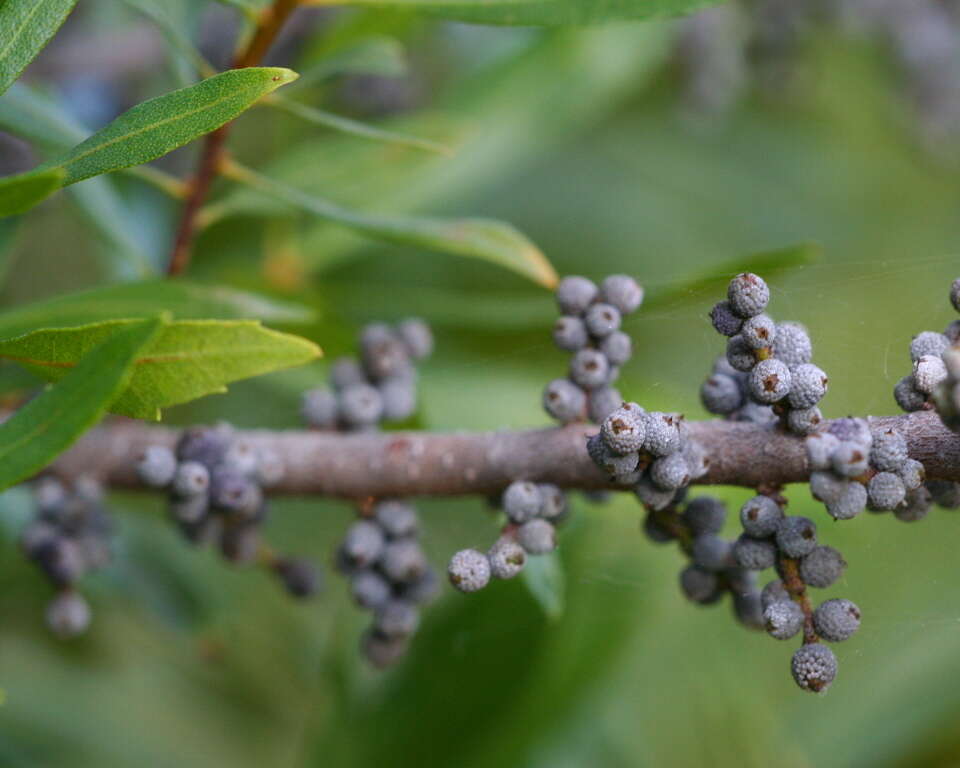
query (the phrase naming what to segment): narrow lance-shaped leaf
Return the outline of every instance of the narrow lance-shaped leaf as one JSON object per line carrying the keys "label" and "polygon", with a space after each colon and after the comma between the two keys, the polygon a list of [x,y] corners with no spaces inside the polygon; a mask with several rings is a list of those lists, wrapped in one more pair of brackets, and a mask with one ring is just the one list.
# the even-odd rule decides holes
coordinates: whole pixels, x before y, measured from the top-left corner
{"label": "narrow lance-shaped leaf", "polygon": [[[683,14],[704,6],[715,4],[720,0],[492,0],[382,0],[347,0],[347,4],[386,10],[403,10],[436,17],[480,24],[522,26],[563,26],[601,23],[614,20],[645,19]],[[327,0],[307,0],[307,4],[323,5]]]}
{"label": "narrow lance-shaped leaf", "polygon": [[[24,211],[22,190],[34,184],[37,176],[56,169],[64,174],[61,184],[65,186],[101,174],[149,162],[229,122],[266,94],[296,78],[296,73],[283,68],[247,68],[225,72],[193,85],[144,102],[132,108],[74,148],[58,157],[45,163],[37,170],[5,179],[0,184],[0,217]],[[34,192],[29,201],[34,205],[42,199]]]}
{"label": "narrow lance-shaped leaf", "polygon": [[162,327],[162,319],[152,319],[132,323],[113,329],[58,383],[21,408],[0,426],[0,489],[4,489],[36,473],[67,448],[85,431],[96,423],[110,404],[124,388],[131,375],[136,360]]}
{"label": "narrow lance-shaped leaf", "polygon": [[[321,351],[315,344],[303,338],[266,329],[254,321],[224,321],[201,320],[169,322],[138,357],[127,388],[111,405],[111,412],[142,418],[159,418],[159,409],[186,402],[208,394],[226,392],[226,383],[310,362],[320,356]],[[116,331],[140,321],[116,320],[68,329],[45,329],[0,342],[0,357],[16,362],[47,380],[59,380],[77,365],[87,353]]]}
{"label": "narrow lance-shaped leaf", "polygon": [[314,313],[309,307],[289,302],[284,302],[221,285],[211,286],[180,280],[150,280],[141,282],[102,286],[14,308],[0,314],[0,339],[9,339],[39,328],[60,328],[122,318],[148,317],[164,311],[170,312],[174,319],[256,319],[277,323],[310,323],[314,318]]}
{"label": "narrow lance-shaped leaf", "polygon": [[563,615],[565,608],[565,601],[566,581],[562,563],[556,553],[551,554],[529,557],[521,574],[524,584],[547,618],[553,621],[559,620]]}
{"label": "narrow lance-shaped leaf", "polygon": [[346,209],[330,201],[311,195],[232,164],[223,173],[309,213],[337,223],[376,239],[489,261],[519,273],[551,289],[558,283],[555,270],[540,250],[520,232],[510,225],[496,220],[472,218],[448,219],[400,215],[396,216],[368,214]]}
{"label": "narrow lance-shaped leaf", "polygon": [[32,172],[28,174],[0,179],[0,216],[9,216],[25,212],[47,198],[62,186],[66,177],[65,172],[60,168],[52,168],[44,170]]}
{"label": "narrow lance-shaped leaf", "polygon": [[6,90],[45,46],[63,23],[74,7],[76,0],[3,0],[0,4],[0,95]]}

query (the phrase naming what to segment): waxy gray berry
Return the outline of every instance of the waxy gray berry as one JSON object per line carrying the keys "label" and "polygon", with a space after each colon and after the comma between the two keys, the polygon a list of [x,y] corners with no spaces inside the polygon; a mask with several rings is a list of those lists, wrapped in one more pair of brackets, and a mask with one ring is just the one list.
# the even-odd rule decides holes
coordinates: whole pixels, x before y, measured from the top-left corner
{"label": "waxy gray berry", "polygon": [[727,513],[725,504],[718,499],[710,496],[702,496],[691,500],[686,506],[683,512],[683,520],[694,536],[720,532],[724,525]]}
{"label": "waxy gray berry", "polygon": [[409,583],[417,581],[427,569],[428,565],[424,553],[415,539],[406,538],[388,542],[384,548],[379,565],[385,576],[395,583]]}
{"label": "waxy gray berry", "polygon": [[585,348],[576,352],[571,359],[569,372],[571,381],[584,389],[591,390],[609,383],[610,366],[608,359],[599,351],[592,348]]}
{"label": "waxy gray berry", "polygon": [[176,495],[184,498],[206,493],[210,482],[209,472],[206,466],[196,461],[185,461],[178,466],[173,479],[173,489]]}
{"label": "waxy gray berry", "polygon": [[916,388],[913,374],[900,378],[894,389],[894,397],[900,408],[907,412],[914,412],[922,409],[926,402],[926,396]]}
{"label": "waxy gray berry", "polygon": [[677,452],[657,459],[650,465],[650,478],[657,486],[665,490],[678,489],[688,484],[691,478],[690,469],[681,452]]}
{"label": "waxy gray berry", "polygon": [[415,360],[421,360],[430,356],[433,352],[434,342],[432,331],[426,322],[418,318],[409,318],[400,322],[396,329],[397,334],[406,348],[408,355]]}
{"label": "waxy gray berry", "polygon": [[580,317],[572,316],[561,316],[555,323],[553,329],[553,340],[557,347],[566,351],[576,351],[586,346],[589,341],[589,337],[585,323]]}
{"label": "waxy gray berry", "polygon": [[419,624],[419,610],[411,603],[403,600],[391,599],[378,606],[375,611],[374,622],[374,630],[388,638],[407,638],[414,634]]}
{"label": "waxy gray berry", "polygon": [[761,591],[761,604],[764,610],[770,605],[779,601],[791,601],[790,595],[783,583],[781,579],[776,579],[767,583]]}
{"label": "waxy gray berry", "polygon": [[379,574],[370,570],[363,570],[351,575],[350,580],[351,592],[354,600],[360,607],[372,610],[385,603],[391,597],[391,587],[387,580]]}
{"label": "waxy gray berry", "polygon": [[791,661],[791,673],[796,683],[801,689],[813,692],[823,692],[827,690],[837,675],[837,661],[832,651],[827,647],[818,643],[804,645],[795,652]]}
{"label": "waxy gray berry", "polygon": [[351,385],[367,383],[366,375],[358,360],[346,357],[342,357],[334,361],[331,367],[329,376],[331,385],[338,391],[342,390]]}
{"label": "waxy gray berry", "polygon": [[744,321],[740,331],[740,335],[751,349],[758,350],[770,347],[774,344],[776,337],[776,324],[767,314],[758,314]]}
{"label": "waxy gray berry", "polygon": [[786,640],[796,635],[803,627],[805,616],[799,605],[791,600],[782,600],[768,605],[763,612],[764,627],[769,635],[775,639]]}
{"label": "waxy gray berry", "polygon": [[639,450],[643,446],[646,427],[646,415],[643,409],[635,403],[625,403],[607,416],[601,425],[600,434],[607,446],[616,453],[625,454]]}
{"label": "waxy gray berry", "polygon": [[229,513],[236,513],[249,517],[255,516],[260,509],[263,499],[262,491],[257,483],[239,472],[234,471],[225,466],[220,466],[210,474],[210,503],[212,508]]}
{"label": "waxy gray berry", "polygon": [[715,305],[710,312],[710,318],[714,328],[719,333],[725,336],[732,337],[739,333],[743,323],[743,319],[734,313],[732,307],[728,301],[724,301]]}
{"label": "waxy gray berry", "polygon": [[751,395],[759,402],[768,404],[777,402],[787,396],[791,392],[792,378],[789,368],[781,361],[775,358],[769,358],[756,364],[750,373],[748,384]]}
{"label": "waxy gray berry", "polygon": [[823,398],[827,390],[828,379],[825,373],[818,367],[808,362],[792,368],[789,398],[790,407],[797,409],[804,409],[813,407]]}
{"label": "waxy gray berry", "polygon": [[600,350],[607,358],[611,365],[618,366],[625,364],[631,358],[632,352],[632,341],[629,335],[621,331],[615,331],[604,337],[599,346]]}
{"label": "waxy gray berry", "polygon": [[866,507],[868,500],[867,490],[861,483],[854,481],[843,481],[841,492],[835,498],[825,501],[828,513],[836,520],[852,519],[861,513]]}
{"label": "waxy gray berry", "polygon": [[908,449],[906,441],[902,434],[894,428],[875,432],[873,438],[870,455],[870,462],[874,468],[884,472],[898,472],[908,459]]}
{"label": "waxy gray berry", "polygon": [[502,506],[508,518],[516,524],[522,524],[536,517],[540,512],[543,506],[543,497],[540,489],[535,483],[524,481],[516,481],[508,486],[503,493]]}
{"label": "waxy gray berry", "polygon": [[682,592],[690,601],[701,604],[708,604],[716,601],[722,595],[717,574],[696,566],[688,566],[680,572],[679,580]]}
{"label": "waxy gray berry", "polygon": [[734,548],[733,543],[712,534],[705,534],[694,538],[691,550],[691,556],[694,563],[704,569],[717,572],[722,571],[735,565]]}
{"label": "waxy gray berry", "polygon": [[777,546],[784,555],[791,558],[798,558],[808,554],[816,547],[817,543],[816,527],[812,520],[801,516],[787,516],[778,526],[776,536]]}
{"label": "waxy gray berry", "polygon": [[808,461],[812,470],[829,470],[832,466],[832,456],[840,442],[835,436],[829,433],[818,433],[805,438],[804,444]]}
{"label": "waxy gray berry", "polygon": [[861,616],[859,609],[853,602],[845,599],[832,599],[826,601],[815,609],[813,617],[815,630],[820,637],[830,642],[841,642],[852,636],[860,626]]}
{"label": "waxy gray berry", "polygon": [[489,582],[491,574],[490,564],[485,554],[473,549],[466,549],[455,553],[448,566],[448,576],[451,583],[454,587],[463,592],[475,592],[485,587]]}
{"label": "waxy gray berry", "polygon": [[301,417],[307,426],[318,429],[336,429],[339,412],[338,398],[334,392],[326,388],[315,388],[303,393],[301,405]]}
{"label": "waxy gray berry", "polygon": [[925,356],[934,356],[938,358],[949,348],[950,343],[946,336],[943,334],[932,331],[925,331],[913,337],[910,346],[910,350],[911,360],[915,362]]}
{"label": "waxy gray berry", "polygon": [[596,339],[603,339],[619,329],[622,321],[620,312],[612,305],[603,302],[593,304],[584,315],[584,323],[589,334]]}
{"label": "waxy gray berry", "polygon": [[540,512],[540,516],[556,524],[563,522],[567,515],[568,509],[566,494],[558,486],[551,484],[546,484],[540,483],[538,487],[540,491],[543,502]]}
{"label": "waxy gray berry", "polygon": [[409,354],[405,346],[393,329],[384,324],[377,323],[366,326],[361,332],[360,341],[361,360],[364,369],[372,381],[378,381],[384,378],[397,375],[410,367]]}
{"label": "waxy gray berry", "polygon": [[820,545],[815,548],[800,560],[799,570],[802,580],[809,586],[819,588],[827,588],[834,584],[843,574],[847,565],[840,552],[831,547]]}
{"label": "waxy gray berry", "polygon": [[742,534],[735,543],[733,551],[736,563],[741,567],[750,570],[762,570],[775,566],[777,555],[777,547],[770,540],[753,538]]}
{"label": "waxy gray berry", "polygon": [[346,560],[354,567],[363,568],[374,564],[382,556],[386,543],[382,529],[374,523],[366,520],[360,520],[351,525],[345,536],[341,547],[341,551]]}
{"label": "waxy gray berry", "polygon": [[792,368],[810,362],[812,358],[812,344],[806,328],[798,323],[786,322],[777,325],[776,340],[774,344],[774,355]]}
{"label": "waxy gray berry", "polygon": [[648,412],[645,418],[645,433],[643,446],[646,451],[655,456],[665,456],[673,453],[680,448],[680,434],[677,426],[681,417],[674,414],[669,414],[658,412]]}
{"label": "waxy gray berry", "polygon": [[579,276],[568,276],[561,280],[556,291],[556,299],[562,314],[571,315],[580,315],[586,312],[598,294],[598,287],[587,278]]}
{"label": "waxy gray berry", "polygon": [[846,477],[857,477],[863,474],[869,467],[869,448],[860,443],[848,441],[842,441],[832,455],[832,469],[839,475]]}
{"label": "waxy gray berry", "polygon": [[909,492],[914,490],[921,486],[925,480],[926,475],[924,465],[919,461],[912,459],[906,459],[900,467],[898,473],[904,484],[906,490]]}
{"label": "waxy gray berry", "polygon": [[382,401],[383,408],[381,416],[382,420],[388,422],[396,422],[408,420],[416,412],[417,402],[416,385],[413,379],[399,377],[393,377],[381,381],[378,386]]}
{"label": "waxy gray berry", "polygon": [[532,555],[546,554],[556,549],[557,544],[555,527],[549,522],[539,517],[522,524],[517,530],[517,540],[526,552]]}
{"label": "waxy gray berry", "polygon": [[758,495],[745,502],[740,511],[740,518],[745,534],[757,538],[764,538],[775,534],[784,514],[779,504],[768,496]]}
{"label": "waxy gray berry", "polygon": [[525,549],[511,536],[501,536],[494,544],[487,553],[491,575],[499,579],[511,579],[521,572],[526,562],[527,554]]}
{"label": "waxy gray berry", "polygon": [[717,415],[728,415],[740,408],[743,404],[743,393],[737,380],[728,375],[715,373],[702,384],[700,391],[700,399],[707,411]]}
{"label": "waxy gray berry", "polygon": [[366,427],[374,425],[381,419],[383,412],[383,400],[379,391],[374,387],[368,384],[353,384],[343,389],[338,400],[340,416],[345,424],[351,427]]}
{"label": "waxy gray berry", "polygon": [[177,469],[177,461],[172,451],[165,446],[153,445],[146,448],[137,463],[137,474],[146,485],[156,488],[163,488],[172,482]]}
{"label": "waxy gray berry", "polygon": [[770,296],[769,290],[764,280],[755,274],[749,273],[742,273],[732,279],[728,287],[728,300],[735,314],[745,319],[762,313],[768,304]]}
{"label": "waxy gray berry", "polygon": [[602,423],[612,412],[616,410],[622,405],[623,401],[622,395],[616,388],[605,386],[591,391],[589,395],[588,412],[590,420],[596,423]]}
{"label": "waxy gray berry", "polygon": [[644,295],[643,288],[629,275],[616,274],[606,277],[602,282],[600,288],[600,297],[603,301],[616,307],[621,314],[630,314],[637,310],[642,303]]}
{"label": "waxy gray berry", "polygon": [[936,389],[947,377],[947,369],[940,355],[924,355],[917,360],[914,365],[913,376],[914,385],[918,391],[926,395],[931,395]]}
{"label": "waxy gray berry", "polygon": [[802,435],[808,435],[817,431],[820,427],[823,421],[822,413],[818,407],[815,406],[803,409],[791,409],[787,415],[787,422],[789,431],[795,434]]}
{"label": "waxy gray berry", "polygon": [[901,505],[905,500],[906,490],[903,482],[898,475],[890,472],[879,472],[870,479],[867,488],[868,502],[872,509],[880,511],[892,511]]}
{"label": "waxy gray berry", "polygon": [[384,533],[391,539],[396,539],[416,535],[418,528],[418,519],[416,511],[410,504],[399,500],[383,500],[376,503],[374,507],[374,518]]}
{"label": "waxy gray berry", "polygon": [[732,368],[740,372],[750,372],[756,364],[757,361],[753,351],[745,341],[739,334],[729,338],[726,347],[726,359]]}
{"label": "waxy gray berry", "polygon": [[546,386],[543,395],[543,404],[545,409],[550,416],[564,424],[573,422],[583,418],[586,404],[586,395],[582,389],[567,379],[555,379]]}

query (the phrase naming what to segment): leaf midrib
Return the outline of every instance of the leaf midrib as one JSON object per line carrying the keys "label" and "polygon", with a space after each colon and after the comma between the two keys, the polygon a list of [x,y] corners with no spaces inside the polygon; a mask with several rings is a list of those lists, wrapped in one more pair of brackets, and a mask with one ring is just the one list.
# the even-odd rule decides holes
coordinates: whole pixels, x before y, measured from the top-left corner
{"label": "leaf midrib", "polygon": [[45,0],[40,0],[33,8],[25,18],[23,23],[16,29],[9,42],[3,50],[0,50],[0,63],[4,60],[13,46],[20,38],[22,34],[34,17],[45,4]]}

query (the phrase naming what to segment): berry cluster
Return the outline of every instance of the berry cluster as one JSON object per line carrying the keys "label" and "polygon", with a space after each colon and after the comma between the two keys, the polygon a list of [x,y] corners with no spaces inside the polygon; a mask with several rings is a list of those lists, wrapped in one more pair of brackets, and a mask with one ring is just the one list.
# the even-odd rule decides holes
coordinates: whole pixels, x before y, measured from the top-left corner
{"label": "berry cluster", "polygon": [[707,472],[707,457],[699,444],[690,439],[683,415],[657,412],[646,412],[639,404],[623,403],[603,420],[599,433],[587,439],[587,450],[593,461],[619,484],[632,485],[642,503],[651,509],[664,509],[676,500],[678,494],[693,480]]}
{"label": "berry cluster", "polygon": [[508,579],[515,577],[523,570],[528,555],[541,555],[555,551],[557,544],[556,527],[566,519],[568,509],[566,495],[556,485],[517,481],[510,484],[502,495],[501,504],[507,520],[498,538],[485,554],[475,549],[460,550],[453,555],[448,566],[448,578],[455,588],[466,593],[475,592],[487,586],[491,578]]}
{"label": "berry cluster", "polygon": [[548,383],[543,393],[543,405],[548,414],[562,424],[588,420],[598,423],[622,403],[621,394],[612,386],[619,374],[619,368],[631,358],[633,341],[621,328],[623,317],[636,311],[643,301],[643,288],[632,278],[625,275],[611,275],[598,286],[586,277],[570,276],[560,281],[556,293],[556,298],[561,314],[553,328],[553,340],[559,348],[572,354],[567,378],[555,379]]}
{"label": "berry cluster", "polygon": [[679,573],[680,588],[686,598],[700,605],[717,604],[727,592],[731,595],[734,613],[740,622],[751,629],[760,629],[762,625],[760,593],[755,573],[738,565],[733,556],[734,542],[723,538],[719,534],[726,520],[727,510],[723,502],[713,497],[705,496],[695,498],[682,507],[679,499],[660,509],[649,509],[643,527],[648,538],[657,544],[676,540],[691,562]]}
{"label": "berry cluster", "polygon": [[20,543],[22,551],[44,574],[58,591],[48,605],[45,617],[49,628],[60,637],[76,636],[86,631],[91,619],[91,610],[84,597],[76,589],[77,582],[86,574],[106,566],[111,560],[110,541],[112,522],[104,504],[102,487],[90,477],[78,477],[69,488],[53,477],[42,477],[33,485],[34,517],[22,533]]}
{"label": "berry cluster", "polygon": [[790,668],[795,681],[802,689],[816,692],[825,691],[836,676],[837,660],[828,648],[818,645],[820,639],[835,643],[849,638],[860,625],[860,610],[848,600],[830,599],[813,611],[806,587],[826,588],[834,584],[843,574],[846,564],[841,554],[831,547],[818,544],[816,525],[803,516],[789,516],[784,513],[785,498],[760,494],[748,500],[741,508],[740,517],[743,532],[733,547],[733,559],[740,568],[759,572],[774,567],[779,578],[767,583],[761,593],[762,626],[774,639],[787,640],[803,631],[803,644],[793,657]]}
{"label": "berry cluster", "polygon": [[725,365],[719,362],[701,389],[701,400],[710,412],[732,419],[766,423],[778,418],[789,431],[802,435],[816,431],[822,420],[822,415],[817,405],[826,393],[828,379],[823,371],[811,363],[812,345],[806,330],[797,323],[776,323],[764,312],[771,296],[763,278],[751,273],[742,273],[733,278],[728,287],[728,299],[713,306],[710,315],[714,328],[728,339]]}
{"label": "berry cluster", "polygon": [[924,518],[929,507],[930,493],[923,487],[924,467],[919,461],[909,458],[906,440],[895,428],[872,429],[865,419],[835,419],[826,431],[807,436],[805,443],[807,458],[811,470],[810,485],[812,495],[825,504],[828,512],[834,519],[853,519],[865,509],[875,512],[892,511],[898,519],[909,522]]}
{"label": "berry cluster", "polygon": [[437,578],[418,542],[419,523],[416,509],[404,501],[384,498],[362,509],[360,519],[351,525],[336,553],[336,568],[349,579],[353,598],[358,606],[375,614],[373,624],[362,637],[361,648],[364,655],[375,666],[381,668],[391,665],[404,655],[419,624],[419,605],[433,598],[437,591]]}
{"label": "berry cluster", "polygon": [[304,393],[301,410],[304,423],[315,429],[350,431],[367,431],[376,429],[381,422],[399,422],[410,418],[417,409],[417,376],[415,362],[429,357],[433,349],[433,337],[429,326],[423,320],[412,318],[400,322],[395,328],[381,323],[367,325],[360,334],[360,359],[345,357],[335,361],[330,372],[330,386],[313,389]]}
{"label": "berry cluster", "polygon": [[258,562],[270,568],[290,595],[296,597],[310,597],[319,590],[319,574],[311,563],[301,559],[277,556],[262,542],[261,528],[267,516],[267,504],[263,489],[277,483],[282,477],[283,467],[275,457],[258,451],[245,440],[237,438],[232,427],[222,424],[212,427],[195,427],[184,430],[173,451],[161,445],[149,446],[138,459],[137,471],[145,485],[168,490],[170,517],[186,540],[200,546],[216,542],[223,557],[231,563],[244,565]]}

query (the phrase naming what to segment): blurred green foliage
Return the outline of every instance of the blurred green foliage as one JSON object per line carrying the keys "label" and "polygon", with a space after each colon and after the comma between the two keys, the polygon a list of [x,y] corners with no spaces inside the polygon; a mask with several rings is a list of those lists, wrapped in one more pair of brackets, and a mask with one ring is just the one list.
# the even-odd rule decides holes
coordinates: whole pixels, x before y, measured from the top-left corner
{"label": "blurred green foliage", "polygon": [[[428,611],[408,659],[386,674],[369,671],[355,651],[365,618],[354,610],[335,574],[317,602],[294,605],[264,573],[232,571],[211,554],[189,550],[166,524],[157,498],[116,494],[122,547],[116,566],[94,578],[89,590],[96,617],[89,636],[64,644],[46,635],[41,614],[49,589],[14,550],[25,499],[17,489],[4,495],[0,662],[0,765],[19,766],[459,766],[948,766],[960,760],[957,634],[960,599],[952,592],[960,516],[937,510],[923,523],[906,526],[884,515],[831,526],[805,486],[790,488],[790,512],[809,514],[851,563],[846,578],[827,595],[854,598],[865,614],[863,630],[839,650],[841,676],[825,698],[800,693],[787,676],[791,647],[735,625],[727,604],[702,610],[683,601],[675,582],[682,560],[674,548],[653,546],[639,534],[640,507],[626,496],[601,507],[580,501],[560,544],[566,581],[564,614],[551,622],[518,580],[469,596],[447,593]],[[726,119],[695,127],[678,117],[667,23],[546,32],[413,24],[380,14],[348,18],[332,36],[397,35],[434,89],[429,108],[385,125],[456,146],[454,159],[327,134],[264,110],[237,126],[237,151],[285,182],[362,208],[495,216],[514,223],[540,246],[561,273],[630,272],[663,300],[630,321],[637,352],[621,376],[622,392],[652,409],[678,410],[703,419],[696,391],[723,344],[704,317],[720,290],[703,277],[727,278],[739,256],[803,242],[820,243],[822,258],[771,278],[774,316],[807,323],[815,342],[815,361],[831,375],[826,416],[893,413],[892,385],[907,371],[909,337],[953,319],[945,294],[957,271],[960,189],[953,164],[918,149],[875,49],[824,37],[802,53],[811,78],[780,100],[756,96]],[[423,371],[421,425],[438,431],[544,425],[539,390],[566,362],[548,341],[553,302],[545,290],[494,266],[369,243],[330,224],[265,207],[255,198],[227,192],[218,197],[191,269],[192,278],[268,293],[316,308],[318,320],[299,329],[333,356],[350,351],[359,323],[419,313],[437,326],[438,353]],[[92,237],[66,197],[33,213],[16,234],[2,299],[7,306],[116,278],[112,244]],[[239,384],[230,392],[169,411],[175,424],[229,418],[243,426],[296,426],[299,390],[324,376],[320,364]],[[328,561],[352,511],[345,505],[316,499],[277,502],[268,531],[276,546]],[[455,549],[489,541],[496,527],[482,500],[424,500],[425,545],[437,566]],[[174,211],[146,188],[124,178],[117,183],[141,231],[165,239]],[[303,92],[320,104],[333,93],[326,81]],[[721,490],[735,510],[748,492]]]}

